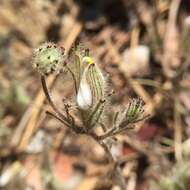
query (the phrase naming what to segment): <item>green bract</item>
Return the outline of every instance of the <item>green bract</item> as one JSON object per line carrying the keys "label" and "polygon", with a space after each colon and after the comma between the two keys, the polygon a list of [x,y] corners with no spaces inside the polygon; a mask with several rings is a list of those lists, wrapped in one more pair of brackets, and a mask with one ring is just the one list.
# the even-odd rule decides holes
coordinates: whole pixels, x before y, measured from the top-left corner
{"label": "green bract", "polygon": [[116,114],[115,123],[116,121],[116,126],[119,128],[124,128],[129,124],[135,123],[141,121],[147,117],[149,115],[145,115],[144,112],[144,104],[142,100],[140,99],[131,99],[125,109],[121,111]]}
{"label": "green bract", "polygon": [[97,64],[94,63],[94,64],[89,65],[88,74],[88,82],[90,83],[93,96],[93,102],[96,103],[100,100],[104,100],[106,96],[106,82],[104,77],[102,73]]}
{"label": "green bract", "polygon": [[76,93],[78,92],[80,83],[82,78],[83,73],[85,69],[85,68],[88,64],[85,58],[87,56],[88,52],[88,51],[84,49],[81,45],[77,45],[72,48],[69,56],[68,57],[69,65],[68,63],[68,68],[71,73],[75,83],[75,89]]}
{"label": "green bract", "polygon": [[128,104],[126,112],[126,118],[130,124],[131,123],[132,123],[139,119],[140,119],[140,116],[141,118],[144,112],[143,103],[144,102],[140,99],[132,99]]}
{"label": "green bract", "polygon": [[63,48],[57,46],[56,44],[52,43],[44,43],[38,48],[34,50],[33,63],[33,67],[37,69],[39,73],[43,75],[47,75],[54,72],[58,72],[60,69],[60,67],[64,60],[64,52]]}
{"label": "green bract", "polygon": [[82,105],[89,105],[84,107],[86,108],[91,108],[97,104],[100,100],[104,100],[105,99],[106,89],[106,83],[102,73],[98,67],[95,63],[90,63],[92,64],[87,65],[82,75],[78,91],[77,96],[77,102],[79,106]]}

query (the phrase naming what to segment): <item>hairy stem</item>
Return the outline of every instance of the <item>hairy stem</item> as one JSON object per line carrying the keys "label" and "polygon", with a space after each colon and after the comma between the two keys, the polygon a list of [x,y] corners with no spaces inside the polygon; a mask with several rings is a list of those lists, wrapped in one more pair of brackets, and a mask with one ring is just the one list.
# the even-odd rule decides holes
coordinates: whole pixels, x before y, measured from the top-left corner
{"label": "hairy stem", "polygon": [[44,93],[50,105],[59,117],[63,120],[64,120],[65,123],[69,126],[70,126],[70,124],[68,120],[65,115],[60,112],[57,107],[54,103],[52,99],[47,86],[46,81],[44,76],[41,76],[41,81]]}
{"label": "hairy stem", "polygon": [[59,121],[69,128],[70,128],[70,124],[69,126],[65,121],[60,118],[55,114],[48,111],[46,111],[46,115],[47,114],[55,118],[55,119]]}
{"label": "hairy stem", "polygon": [[109,148],[108,149],[108,145],[102,141],[99,140],[97,136],[95,136],[91,135],[92,138],[103,148],[105,152],[108,157],[110,165],[112,165],[112,167],[110,179],[113,180],[114,184],[118,185],[121,189],[122,190],[126,190],[126,188],[124,187],[126,187],[124,179],[122,175],[121,170],[114,158]]}
{"label": "hairy stem", "polygon": [[74,74],[72,70],[66,65],[67,70],[69,71],[73,79],[74,83],[75,93],[77,94],[78,89],[77,88],[77,82]]}

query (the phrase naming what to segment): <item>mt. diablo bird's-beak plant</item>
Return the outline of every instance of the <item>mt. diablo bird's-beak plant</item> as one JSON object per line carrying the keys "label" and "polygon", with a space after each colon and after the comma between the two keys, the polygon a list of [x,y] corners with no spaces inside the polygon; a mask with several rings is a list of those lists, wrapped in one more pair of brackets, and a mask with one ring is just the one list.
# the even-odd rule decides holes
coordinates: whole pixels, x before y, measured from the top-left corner
{"label": "mt. diablo bird's-beak plant", "polygon": [[[116,135],[127,129],[131,128],[133,124],[146,119],[149,115],[145,115],[142,100],[138,99],[131,99],[125,109],[112,114],[114,117],[111,126],[106,123],[105,117],[107,108],[110,106],[109,102],[111,94],[108,90],[107,80],[100,68],[93,60],[89,53],[89,49],[85,49],[78,45],[72,49],[70,53],[66,56],[63,48],[53,43],[44,43],[38,48],[34,50],[33,63],[33,67],[40,73],[42,86],[48,101],[55,113],[46,112],[57,119],[77,134],[85,134],[93,138],[100,145],[101,145],[107,154],[110,161],[113,165],[113,170],[112,181],[122,189],[125,189],[125,184],[121,174],[119,166],[113,157],[110,150],[112,148],[108,142]],[[65,104],[64,105],[65,110],[63,114],[54,103],[50,95],[49,89],[47,88],[46,81],[46,76],[53,73],[59,74],[61,70],[67,71],[72,77],[75,90],[75,94],[76,114],[72,114],[69,105]],[[102,133],[100,135],[95,129],[102,129]]]}

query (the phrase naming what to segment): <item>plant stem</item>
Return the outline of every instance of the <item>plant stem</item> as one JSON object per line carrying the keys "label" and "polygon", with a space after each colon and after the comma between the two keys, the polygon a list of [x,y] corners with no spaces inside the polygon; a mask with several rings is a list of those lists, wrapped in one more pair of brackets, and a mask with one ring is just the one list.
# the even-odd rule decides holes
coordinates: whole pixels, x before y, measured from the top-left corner
{"label": "plant stem", "polygon": [[76,95],[78,90],[77,87],[77,82],[74,74],[70,68],[66,65],[66,67],[70,73],[72,77],[74,82],[75,91]]}
{"label": "plant stem", "polygon": [[108,136],[114,133],[114,131],[113,129],[109,131],[104,135],[100,137],[99,137],[94,133],[86,133],[82,127],[72,126],[70,123],[70,119],[68,118],[63,114],[62,114],[54,103],[51,97],[47,86],[46,81],[44,76],[41,76],[41,81],[44,93],[50,105],[55,112],[57,114],[50,113],[52,112],[46,112],[57,119],[68,127],[72,129],[77,133],[80,134],[85,134],[92,137],[104,150],[108,157],[109,161],[109,162],[112,166],[111,176],[110,176],[114,183],[120,186],[121,190],[125,190],[125,182],[121,173],[121,171],[117,163],[114,159],[109,149],[107,144],[102,141],[105,138],[110,137]]}
{"label": "plant stem", "polygon": [[47,86],[46,81],[44,76],[41,76],[41,81],[44,93],[50,105],[59,117],[63,120],[64,120],[65,124],[66,122],[68,126],[70,126],[69,122],[65,115],[64,115],[59,111],[57,107],[54,103],[52,99]]}
{"label": "plant stem", "polygon": [[93,134],[89,135],[103,148],[108,157],[110,165],[112,165],[112,169],[110,178],[111,178],[112,181],[113,179],[114,184],[118,185],[121,189],[122,190],[126,190],[126,188],[124,187],[126,187],[124,179],[121,173],[121,170],[114,158],[109,148],[108,149],[108,145],[102,141],[99,140],[97,136],[93,136]]}
{"label": "plant stem", "polygon": [[66,123],[65,122],[65,121],[60,118],[55,114],[48,111],[46,111],[46,115],[47,114],[53,117],[62,123],[69,128],[71,127]]}

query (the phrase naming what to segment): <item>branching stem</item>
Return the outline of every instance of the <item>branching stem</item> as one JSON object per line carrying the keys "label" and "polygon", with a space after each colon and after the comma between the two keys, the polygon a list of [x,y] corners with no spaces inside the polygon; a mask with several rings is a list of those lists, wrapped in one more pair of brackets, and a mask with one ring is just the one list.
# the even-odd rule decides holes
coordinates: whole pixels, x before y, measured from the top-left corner
{"label": "branching stem", "polygon": [[45,76],[41,76],[41,81],[44,93],[49,103],[52,108],[61,119],[62,121],[63,119],[65,124],[66,122],[67,126],[70,126],[70,124],[68,120],[65,115],[60,112],[57,107],[54,103],[49,92],[48,88],[46,83]]}

